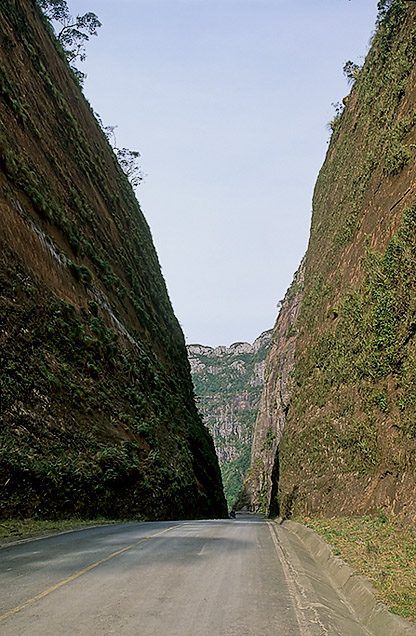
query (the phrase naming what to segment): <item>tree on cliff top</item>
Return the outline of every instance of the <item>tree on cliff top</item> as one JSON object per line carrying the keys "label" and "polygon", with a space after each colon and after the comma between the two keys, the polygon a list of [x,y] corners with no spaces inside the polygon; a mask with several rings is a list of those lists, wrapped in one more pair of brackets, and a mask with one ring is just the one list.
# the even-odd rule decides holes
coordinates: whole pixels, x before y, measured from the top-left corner
{"label": "tree on cliff top", "polygon": [[[73,62],[77,59],[83,62],[86,58],[85,45],[91,35],[98,35],[97,31],[102,25],[95,13],[89,12],[75,18],[71,15],[66,0],[37,0],[40,7],[44,14],[52,23],[59,24],[61,28],[55,29],[55,34],[61,45],[71,68],[82,84],[86,75],[74,66]],[[114,131],[116,126],[104,127],[101,119],[96,112],[98,121],[113,149],[121,168],[128,178],[133,188],[137,187],[143,180],[145,176],[138,163],[140,155],[138,151],[125,148],[118,148]]]}
{"label": "tree on cliff top", "polygon": [[98,35],[97,29],[102,26],[96,14],[88,12],[81,16],[77,15],[75,19],[70,13],[66,0],[38,0],[38,4],[47,18],[53,23],[58,23],[61,29],[55,29],[56,36],[62,46],[67,59],[72,69],[81,82],[85,78],[85,74],[80,71],[72,63],[77,59],[83,62],[86,58],[85,45],[91,35]]}

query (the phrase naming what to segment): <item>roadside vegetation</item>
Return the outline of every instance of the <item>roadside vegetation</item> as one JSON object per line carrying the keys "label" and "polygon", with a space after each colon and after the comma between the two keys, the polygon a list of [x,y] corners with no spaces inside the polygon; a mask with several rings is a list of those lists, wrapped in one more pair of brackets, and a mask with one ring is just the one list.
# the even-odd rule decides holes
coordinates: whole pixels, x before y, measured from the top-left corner
{"label": "roadside vegetation", "polygon": [[99,525],[109,525],[123,522],[120,520],[112,520],[100,518],[93,520],[70,519],[64,520],[19,519],[9,519],[0,521],[0,539],[11,538],[16,539],[39,535],[78,529],[83,527]]}
{"label": "roadside vegetation", "polygon": [[404,516],[395,516],[381,513],[376,516],[325,518],[317,518],[299,517],[294,520],[308,526],[321,536],[330,544],[335,555],[347,562],[358,574],[366,576],[374,586],[376,597],[386,605],[390,611],[416,623],[416,528],[408,525]]}

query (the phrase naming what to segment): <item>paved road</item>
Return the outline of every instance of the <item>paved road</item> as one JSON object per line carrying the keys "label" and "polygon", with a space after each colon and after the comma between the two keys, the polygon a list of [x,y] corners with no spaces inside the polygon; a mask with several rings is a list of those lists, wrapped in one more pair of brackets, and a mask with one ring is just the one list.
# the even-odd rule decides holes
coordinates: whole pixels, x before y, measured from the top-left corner
{"label": "paved road", "polygon": [[137,523],[92,528],[3,547],[0,551],[0,634],[6,636],[348,636],[363,636],[368,634],[356,621],[324,575],[317,567],[296,537],[276,524],[257,517],[247,516],[232,520],[177,522]]}

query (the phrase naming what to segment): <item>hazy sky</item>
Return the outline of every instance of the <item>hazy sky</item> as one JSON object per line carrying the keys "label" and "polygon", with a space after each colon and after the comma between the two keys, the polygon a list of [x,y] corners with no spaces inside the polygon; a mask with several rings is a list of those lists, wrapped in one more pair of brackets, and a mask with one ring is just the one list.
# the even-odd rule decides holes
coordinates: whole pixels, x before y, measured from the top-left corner
{"label": "hazy sky", "polygon": [[341,69],[348,59],[362,64],[376,20],[376,0],[67,0],[72,14],[94,11],[103,23],[100,33],[87,44],[87,61],[79,67],[88,74],[84,90],[94,110],[100,114],[105,125],[116,125],[117,145],[140,151],[142,169],[149,176],[136,192],[152,233],[176,315],[180,321],[188,343],[199,343],[213,346],[240,341],[253,341],[261,332],[273,326],[277,313],[276,303],[283,298],[308,244],[313,186],[325,156],[329,135],[327,124],[334,116],[333,102],[341,101],[350,89]]}

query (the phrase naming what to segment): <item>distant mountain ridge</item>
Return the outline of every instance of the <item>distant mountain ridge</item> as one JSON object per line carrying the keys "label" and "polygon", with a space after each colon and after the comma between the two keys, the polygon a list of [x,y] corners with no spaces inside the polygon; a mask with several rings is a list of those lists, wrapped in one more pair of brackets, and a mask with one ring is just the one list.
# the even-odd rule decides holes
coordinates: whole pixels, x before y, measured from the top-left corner
{"label": "distant mountain ridge", "polygon": [[264,380],[265,361],[271,337],[271,331],[264,331],[252,344],[240,342],[227,346],[211,347],[197,344],[187,345],[188,356],[195,389],[203,419],[212,435],[218,456],[224,484],[224,490],[230,506],[235,502],[250,461],[250,454],[254,423]]}

